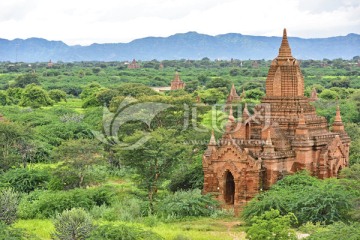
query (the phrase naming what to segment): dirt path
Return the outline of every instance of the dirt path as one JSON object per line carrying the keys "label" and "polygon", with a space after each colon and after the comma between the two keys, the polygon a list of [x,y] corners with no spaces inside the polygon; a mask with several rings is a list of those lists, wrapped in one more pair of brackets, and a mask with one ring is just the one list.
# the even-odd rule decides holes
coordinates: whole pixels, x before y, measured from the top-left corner
{"label": "dirt path", "polygon": [[218,222],[221,224],[227,227],[227,232],[233,239],[234,240],[244,240],[246,235],[245,232],[233,232],[232,229],[233,227],[237,226],[242,223],[239,221],[234,221],[228,222],[222,221],[224,222]]}

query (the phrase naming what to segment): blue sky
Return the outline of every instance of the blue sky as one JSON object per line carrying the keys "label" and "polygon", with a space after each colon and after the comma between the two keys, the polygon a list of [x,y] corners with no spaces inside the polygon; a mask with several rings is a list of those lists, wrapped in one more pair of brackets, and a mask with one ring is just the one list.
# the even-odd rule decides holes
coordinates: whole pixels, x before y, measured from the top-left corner
{"label": "blue sky", "polygon": [[280,36],[284,27],[288,28],[288,35],[306,38],[313,38],[344,35],[351,33],[360,33],[360,0],[354,0],[216,0],[78,0],[5,0],[0,2],[0,38],[12,39],[19,38],[39,37],[51,40],[60,40],[71,45],[79,44],[84,45],[95,43],[128,42],[134,39],[150,36],[161,36],[165,37],[173,34],[194,31],[205,34],[214,35],[232,32],[251,35],[272,36]]}

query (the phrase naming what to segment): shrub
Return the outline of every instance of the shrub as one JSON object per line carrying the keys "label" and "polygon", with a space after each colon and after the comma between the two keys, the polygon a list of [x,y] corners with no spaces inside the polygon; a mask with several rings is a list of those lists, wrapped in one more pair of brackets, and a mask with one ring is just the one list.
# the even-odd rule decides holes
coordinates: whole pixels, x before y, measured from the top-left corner
{"label": "shrub", "polygon": [[16,220],[16,216],[19,203],[19,195],[11,189],[9,188],[10,189],[5,189],[0,192],[0,222],[2,221],[7,224],[11,224]]}
{"label": "shrub", "polygon": [[114,189],[110,187],[98,187],[100,188],[86,189],[77,189],[66,191],[35,191],[22,198],[19,207],[19,217],[24,219],[35,218],[48,218],[56,215],[56,214],[72,208],[83,208],[88,210],[94,207],[94,206],[109,205],[113,198],[114,193]]}
{"label": "shrub", "polygon": [[126,199],[122,201],[112,202],[111,206],[107,205],[95,206],[90,210],[91,215],[96,219],[100,219],[101,218],[108,221],[114,221],[118,220],[123,221],[133,221],[145,215],[146,210],[148,210],[143,207],[147,205],[145,202],[135,198],[129,198],[131,199]]}
{"label": "shrub", "polygon": [[67,240],[81,240],[86,239],[90,236],[93,226],[92,220],[89,214],[83,209],[77,209],[75,208],[70,210],[66,210],[60,214],[57,215],[54,221],[55,233],[51,234],[54,239]]}
{"label": "shrub", "polygon": [[358,240],[360,235],[360,223],[356,222],[348,224],[346,224],[342,222],[337,222],[333,224],[326,227],[327,228],[320,229],[316,232],[310,235],[309,240],[336,240],[341,239],[354,240]]}
{"label": "shrub", "polygon": [[247,204],[242,213],[244,219],[248,222],[255,216],[259,216],[272,209],[279,210],[281,215],[285,215],[290,212],[294,213],[298,220],[299,224],[310,222],[316,223],[317,222],[328,224],[338,221],[346,221],[349,217],[349,212],[352,207],[352,202],[355,197],[354,193],[345,186],[340,183],[338,179],[333,179],[319,180],[303,173],[298,173],[291,176],[287,176],[282,180],[278,181],[270,190],[258,195]]}
{"label": "shrub", "polygon": [[53,89],[48,92],[50,98],[55,102],[61,102],[59,101],[64,100],[66,103],[66,93],[64,91],[57,89]]}
{"label": "shrub", "polygon": [[91,235],[90,240],[96,240],[100,239],[105,240],[125,240],[123,239],[130,240],[159,240],[163,239],[162,237],[155,233],[151,231],[147,231],[135,226],[128,225],[122,224],[105,224],[99,226],[93,231]]}
{"label": "shrub", "polygon": [[27,239],[29,238],[25,238],[25,234],[21,229],[15,228],[12,227],[5,224],[4,222],[0,221],[0,240],[20,240]]}
{"label": "shrub", "polygon": [[0,181],[0,185],[7,185],[14,189],[15,191],[28,193],[37,189],[45,189],[46,185],[50,178],[49,172],[42,170],[37,169],[19,168],[15,168],[17,169],[12,169],[6,172],[1,176]]}
{"label": "shrub", "polygon": [[251,225],[246,231],[248,239],[252,239],[257,240],[257,239],[280,240],[296,240],[297,238],[294,230],[290,228],[292,222],[297,220],[293,213],[289,213],[285,216],[281,216],[279,211],[272,209],[259,216],[256,216],[251,219]]}
{"label": "shrub", "polygon": [[173,193],[175,194],[170,194],[163,199],[158,205],[158,213],[164,217],[174,216],[172,217],[179,218],[189,216],[210,216],[215,210],[219,203],[213,199],[211,195],[202,195],[199,189],[194,190],[186,191],[180,191]]}

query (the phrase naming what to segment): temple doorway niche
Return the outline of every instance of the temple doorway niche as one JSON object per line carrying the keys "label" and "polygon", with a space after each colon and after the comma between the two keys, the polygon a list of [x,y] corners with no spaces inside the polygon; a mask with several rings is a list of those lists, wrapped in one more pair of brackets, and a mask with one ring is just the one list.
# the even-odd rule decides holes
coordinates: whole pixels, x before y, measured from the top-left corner
{"label": "temple doorway niche", "polygon": [[234,178],[232,174],[228,169],[225,173],[225,178],[224,195],[224,199],[226,204],[234,204],[235,190],[235,185]]}
{"label": "temple doorway niche", "polygon": [[245,139],[248,140],[250,139],[250,125],[251,124],[247,123],[245,125]]}

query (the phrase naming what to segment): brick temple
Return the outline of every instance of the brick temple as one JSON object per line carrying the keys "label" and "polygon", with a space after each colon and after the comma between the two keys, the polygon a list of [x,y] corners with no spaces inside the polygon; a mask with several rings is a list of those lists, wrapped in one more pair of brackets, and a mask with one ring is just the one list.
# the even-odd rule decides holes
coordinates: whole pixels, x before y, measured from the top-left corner
{"label": "brick temple", "polygon": [[[337,107],[335,119],[330,132],[326,119],[316,115],[315,109],[310,103],[310,99],[304,96],[304,80],[300,68],[299,63],[292,55],[287,36],[285,28],[278,56],[272,61],[266,81],[266,94],[259,105],[255,107],[253,115],[250,113],[246,105],[238,114],[239,120],[234,119],[233,108],[229,107],[229,115],[225,130],[221,138],[216,140],[213,131],[208,147],[203,156],[204,185],[202,193],[213,193],[227,207],[234,207],[236,211],[249,201],[259,192],[267,189],[284,176],[302,170],[306,170],[312,175],[322,179],[332,177],[337,177],[342,168],[348,166],[350,138],[344,130],[339,107]],[[233,99],[239,98],[237,94],[231,92]]]}
{"label": "brick temple", "polygon": [[185,84],[180,78],[180,76],[178,72],[176,72],[173,80],[171,83],[171,87],[170,88],[171,90],[175,90],[184,89],[185,85]]}

